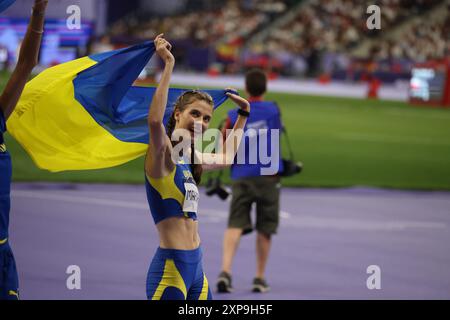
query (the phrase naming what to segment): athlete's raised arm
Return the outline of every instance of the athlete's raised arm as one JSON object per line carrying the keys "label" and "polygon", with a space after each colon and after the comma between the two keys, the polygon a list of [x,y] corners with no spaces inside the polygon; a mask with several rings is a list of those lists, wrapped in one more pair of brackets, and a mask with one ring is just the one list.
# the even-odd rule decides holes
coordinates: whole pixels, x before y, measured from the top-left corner
{"label": "athlete's raised arm", "polygon": [[225,168],[232,165],[240,144],[243,138],[244,132],[243,130],[246,124],[250,111],[250,105],[247,100],[235,94],[228,92],[227,96],[240,108],[238,117],[233,128],[227,137],[225,142],[222,147],[217,150],[217,153],[202,153],[201,157],[203,165],[202,166],[204,170],[216,170]]}
{"label": "athlete's raised arm", "polygon": [[170,155],[171,145],[170,140],[166,133],[163,121],[167,103],[170,78],[174,67],[175,61],[174,57],[171,52],[171,44],[163,38],[163,33],[156,37],[154,41],[157,55],[164,61],[164,67],[159,84],[154,94],[150,107],[148,118],[148,123],[150,135],[149,144],[145,164],[146,173],[151,177],[158,178],[166,175],[169,170],[173,169],[174,164],[171,161]]}
{"label": "athlete's raised arm", "polygon": [[39,52],[43,31],[45,12],[48,1],[46,0],[35,0],[29,24],[21,46],[17,64],[0,98],[0,107],[6,119],[7,119],[13,111],[21,95],[25,85],[34,67],[37,65],[38,61]]}

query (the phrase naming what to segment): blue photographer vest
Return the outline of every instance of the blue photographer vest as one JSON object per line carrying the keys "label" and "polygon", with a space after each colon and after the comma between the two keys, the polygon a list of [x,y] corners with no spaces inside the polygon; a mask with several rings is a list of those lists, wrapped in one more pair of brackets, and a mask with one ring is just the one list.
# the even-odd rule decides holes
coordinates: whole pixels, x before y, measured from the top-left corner
{"label": "blue photographer vest", "polygon": [[[250,101],[251,111],[245,127],[245,134],[244,139],[241,143],[239,151],[235,158],[234,163],[231,167],[231,175],[232,179],[236,179],[250,177],[261,176],[261,169],[272,167],[276,164],[277,169],[275,174],[283,170],[283,165],[281,158],[280,140],[278,139],[274,148],[278,153],[271,154],[272,146],[271,140],[272,134],[271,130],[278,129],[281,136],[282,126],[279,108],[275,102],[265,101]],[[233,109],[227,113],[233,127],[238,117],[237,109]],[[266,149],[261,153],[270,158],[270,162],[266,165],[260,155],[260,148]],[[245,160],[243,164],[238,164],[239,156],[245,150]],[[268,129],[266,136],[259,130]],[[263,138],[267,142],[263,143]]]}

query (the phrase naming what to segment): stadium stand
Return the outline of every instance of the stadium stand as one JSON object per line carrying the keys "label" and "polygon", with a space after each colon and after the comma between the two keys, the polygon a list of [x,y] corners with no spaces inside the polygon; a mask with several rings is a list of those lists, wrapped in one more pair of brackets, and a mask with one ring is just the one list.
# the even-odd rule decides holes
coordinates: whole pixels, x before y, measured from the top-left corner
{"label": "stadium stand", "polygon": [[[255,1],[228,0],[224,2],[202,2],[209,4],[196,7],[192,10],[164,16],[158,15],[150,16],[142,12],[136,12],[116,22],[110,30],[112,38],[121,43],[151,38],[162,32],[176,44],[175,55],[180,62],[177,67],[186,70],[207,71],[212,75],[221,73],[234,74],[256,66],[264,68],[274,75],[309,77],[325,79],[362,80],[375,76],[385,82],[393,82],[399,79],[408,79],[413,64],[431,59],[441,59],[449,56],[449,7],[444,0],[427,0],[415,1],[401,0],[357,1],[353,0]],[[365,11],[370,4],[377,4],[381,9],[381,30],[369,30],[365,24],[369,14]]]}

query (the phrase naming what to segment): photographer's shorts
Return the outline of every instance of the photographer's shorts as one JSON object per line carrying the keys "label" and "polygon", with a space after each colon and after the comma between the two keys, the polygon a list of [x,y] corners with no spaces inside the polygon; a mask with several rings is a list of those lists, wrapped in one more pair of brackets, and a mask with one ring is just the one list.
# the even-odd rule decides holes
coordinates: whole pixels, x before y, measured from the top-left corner
{"label": "photographer's shorts", "polygon": [[256,203],[256,223],[255,227],[257,231],[269,235],[276,234],[279,223],[279,208],[280,186],[280,178],[273,176],[259,176],[239,179],[234,181],[232,188],[232,197],[229,216],[228,228],[238,228],[243,229],[243,234],[249,233],[254,229],[251,219],[251,211],[252,203]]}

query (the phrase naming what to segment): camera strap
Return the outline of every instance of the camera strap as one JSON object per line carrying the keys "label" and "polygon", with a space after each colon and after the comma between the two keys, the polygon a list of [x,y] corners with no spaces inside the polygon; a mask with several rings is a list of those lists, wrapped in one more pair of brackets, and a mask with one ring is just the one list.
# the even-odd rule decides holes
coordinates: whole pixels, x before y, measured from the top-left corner
{"label": "camera strap", "polygon": [[279,114],[281,121],[282,128],[281,130],[286,142],[289,155],[289,160],[292,160],[290,161],[295,162],[294,155],[290,142],[289,136],[287,132],[285,125],[284,127],[284,122],[282,119],[282,115],[280,107],[276,103],[277,109],[278,107]]}
{"label": "camera strap", "polygon": [[294,161],[295,161],[294,156],[290,142],[289,136],[285,127],[283,126],[282,130],[282,134],[285,138],[289,155],[289,160]]}

